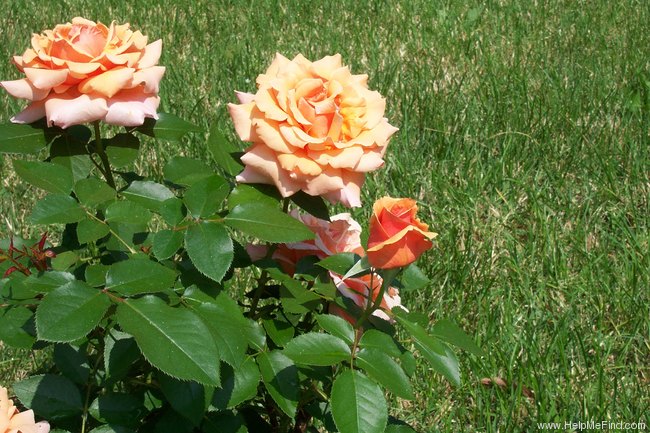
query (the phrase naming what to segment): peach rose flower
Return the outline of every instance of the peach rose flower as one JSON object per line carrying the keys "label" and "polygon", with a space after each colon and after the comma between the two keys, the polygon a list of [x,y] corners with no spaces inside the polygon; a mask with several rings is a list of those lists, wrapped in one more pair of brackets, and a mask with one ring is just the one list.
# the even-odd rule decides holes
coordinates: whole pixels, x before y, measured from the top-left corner
{"label": "peach rose flower", "polygon": [[237,177],[238,182],[274,184],[283,196],[287,197],[301,190],[313,196],[322,196],[334,203],[340,202],[349,207],[360,207],[360,190],[367,172],[373,171],[384,165],[383,156],[390,138],[397,130],[384,117],[385,101],[378,92],[369,90],[367,86],[367,75],[354,75],[343,65],[339,54],[313,62],[298,54],[292,61],[278,53],[268,70],[257,78],[257,94],[237,93],[240,104],[229,104],[229,110],[237,133],[242,140],[252,142],[242,159],[246,169]]}
{"label": "peach rose flower", "polygon": [[51,430],[48,423],[44,421],[36,423],[34,419],[34,414],[32,410],[21,412],[14,406],[13,401],[8,398],[8,393],[6,388],[0,386],[0,433],[47,433]]}
{"label": "peach rose flower", "polygon": [[[296,243],[279,244],[271,257],[277,261],[285,272],[292,275],[299,260],[304,257],[314,255],[321,259],[338,253],[349,252],[363,256],[365,252],[361,244],[361,226],[347,213],[331,216],[331,223],[308,214],[301,214],[294,210],[290,214],[301,221],[315,233],[315,239]],[[369,275],[342,280],[342,275],[330,271],[329,273],[339,292],[344,296],[351,299],[361,308],[365,308],[367,303],[367,297],[370,292],[371,279]],[[384,294],[381,307],[388,310],[397,305],[401,306],[401,301],[398,289],[390,287]],[[265,246],[248,245],[247,250],[253,261],[258,260],[266,256],[267,250]],[[372,279],[372,295],[374,301],[378,295],[382,282],[381,276],[375,274]],[[354,323],[338,306],[331,311]],[[376,310],[373,314],[388,321],[390,319],[382,310]]]}
{"label": "peach rose flower", "polygon": [[92,122],[100,120],[110,124],[126,126],[142,125],[146,117],[157,119],[159,83],[165,71],[164,67],[156,65],[161,54],[162,40],[149,44],[146,36],[139,32],[130,30],[128,24],[118,25],[114,22],[109,26],[77,17],[70,23],[57,25],[53,30],[45,30],[41,35],[33,34],[30,47],[22,56],[15,56],[13,60],[18,69],[25,74],[25,78],[12,81],[1,81],[0,85],[12,96],[30,101],[27,108],[12,118],[14,123],[31,123],[45,116],[49,126],[55,125],[64,128],[77,124]]}
{"label": "peach rose flower", "polygon": [[385,269],[403,267],[413,262],[425,251],[432,247],[431,239],[438,235],[428,231],[428,225],[421,222],[416,218],[417,208],[416,203],[413,199],[384,197],[376,201],[373,207],[373,213],[370,223],[367,254],[369,262],[374,268]]}

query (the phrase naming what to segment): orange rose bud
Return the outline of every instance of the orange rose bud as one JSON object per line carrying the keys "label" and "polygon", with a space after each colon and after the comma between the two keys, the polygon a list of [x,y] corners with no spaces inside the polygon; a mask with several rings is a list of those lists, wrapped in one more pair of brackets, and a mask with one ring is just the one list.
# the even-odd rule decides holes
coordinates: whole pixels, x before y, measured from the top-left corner
{"label": "orange rose bud", "polygon": [[416,218],[417,206],[413,199],[384,197],[375,202],[370,223],[367,256],[371,266],[381,269],[387,269],[405,266],[413,262],[425,251],[432,247],[431,239],[438,235],[428,231],[428,225],[421,222]]}

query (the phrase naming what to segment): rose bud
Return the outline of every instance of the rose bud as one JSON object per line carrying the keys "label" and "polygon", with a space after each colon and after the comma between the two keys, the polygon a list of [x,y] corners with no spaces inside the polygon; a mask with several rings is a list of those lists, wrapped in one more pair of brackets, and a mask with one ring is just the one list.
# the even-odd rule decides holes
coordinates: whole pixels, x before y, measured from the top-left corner
{"label": "rose bud", "polygon": [[416,203],[413,199],[384,197],[373,204],[373,213],[370,224],[367,255],[369,263],[375,268],[384,269],[403,267],[413,262],[425,251],[432,247],[431,239],[438,235],[428,231],[428,225],[421,222],[416,218],[417,208]]}

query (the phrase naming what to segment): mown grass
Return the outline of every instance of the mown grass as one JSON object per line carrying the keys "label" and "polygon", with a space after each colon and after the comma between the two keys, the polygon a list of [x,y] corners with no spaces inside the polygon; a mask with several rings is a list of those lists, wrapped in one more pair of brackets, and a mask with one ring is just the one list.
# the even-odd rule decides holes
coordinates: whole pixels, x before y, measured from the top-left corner
{"label": "mown grass", "polygon": [[[643,1],[511,1],[459,2],[426,0],[314,2],[269,1],[115,2],[52,1],[48,2],[6,1],[0,25],[0,78],[19,78],[8,59],[28,47],[30,34],[81,14],[90,19],[128,21],[151,37],[164,39],[163,65],[168,67],[161,91],[163,111],[175,113],[207,129],[215,121],[234,139],[224,104],[234,100],[233,90],[253,91],[256,74],[262,73],[277,51],[291,57],[299,52],[313,60],[339,51],[354,73],[369,73],[371,86],[387,97],[387,118],[401,130],[391,142],[385,169],[370,176],[363,194],[365,206],[354,214],[365,222],[372,202],[383,194],[416,197],[423,207],[423,217],[440,234],[436,249],[420,261],[433,282],[423,292],[403,294],[404,304],[435,319],[448,316],[474,335],[488,354],[482,361],[461,353],[463,385],[455,390],[421,364],[417,379],[417,398],[414,402],[394,401],[394,411],[422,431],[536,432],[536,422],[600,419],[636,421],[650,413],[650,285],[649,277],[650,203],[650,3]],[[3,217],[0,233],[27,231],[24,220],[34,202],[36,192],[15,179],[8,157],[1,167],[0,211]],[[145,143],[138,169],[155,177],[172,154],[207,158],[204,136],[196,136],[179,147]],[[2,348],[0,355],[0,381],[6,384],[34,366],[4,362],[26,355]],[[22,104],[1,95],[0,116],[7,120]],[[487,387],[482,378],[500,378]]]}

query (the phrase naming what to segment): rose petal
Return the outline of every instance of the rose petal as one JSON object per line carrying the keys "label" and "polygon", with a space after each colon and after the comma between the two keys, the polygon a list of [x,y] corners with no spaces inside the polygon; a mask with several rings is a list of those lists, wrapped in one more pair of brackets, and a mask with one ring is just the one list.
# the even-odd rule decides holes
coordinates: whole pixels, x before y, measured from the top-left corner
{"label": "rose petal", "polygon": [[123,126],[138,126],[143,124],[146,117],[158,119],[157,111],[160,101],[158,96],[142,93],[141,89],[134,89],[121,92],[109,101],[109,110],[105,117],[105,123]]}
{"label": "rose petal", "polygon": [[87,123],[103,119],[108,111],[108,106],[104,98],[83,94],[75,98],[71,98],[64,94],[62,95],[53,95],[45,101],[45,108],[48,124],[66,128],[73,125]]}
{"label": "rose petal", "polygon": [[65,82],[68,76],[68,71],[64,69],[60,70],[29,68],[25,68],[24,71],[28,80],[32,83],[35,88],[48,90]]}
{"label": "rose petal", "polygon": [[242,156],[241,161],[248,166],[249,166],[275,184],[282,196],[287,197],[292,195],[301,189],[301,185],[290,177],[289,173],[281,169],[275,154],[271,149],[263,145],[257,144],[253,146]]}
{"label": "rose petal", "polygon": [[265,143],[268,147],[274,151],[284,153],[292,153],[297,150],[286,141],[279,130],[278,122],[272,120],[256,119],[254,123],[256,132],[260,140]]}
{"label": "rose petal", "polygon": [[137,71],[133,74],[132,85],[130,86],[134,87],[140,85],[144,85],[144,93],[153,93],[157,94],[159,91],[159,83],[163,76],[165,72],[166,68],[162,66],[154,66],[149,68]]}
{"label": "rose petal", "polygon": [[32,123],[46,116],[44,101],[39,101],[31,103],[27,108],[22,111],[11,118],[11,122],[21,124],[27,124]]}
{"label": "rose petal", "polygon": [[162,49],[162,41],[163,40],[159,39],[146,46],[140,59],[137,64],[137,68],[142,69],[148,68],[157,64],[161,55]]}
{"label": "rose petal", "polygon": [[241,140],[246,141],[257,141],[257,134],[251,120],[251,113],[256,108],[254,102],[249,103],[237,104],[228,103],[228,109],[236,131]]}
{"label": "rose petal", "polygon": [[113,69],[88,79],[80,83],[78,87],[79,91],[86,94],[96,93],[104,96],[108,98],[111,98],[121,90],[126,88],[133,80],[135,69],[122,67]]}
{"label": "rose petal", "polygon": [[19,79],[21,80],[5,81],[0,82],[0,86],[4,88],[8,93],[14,97],[34,101],[39,101],[47,97],[50,91],[49,89],[40,89],[36,87],[27,79]]}

